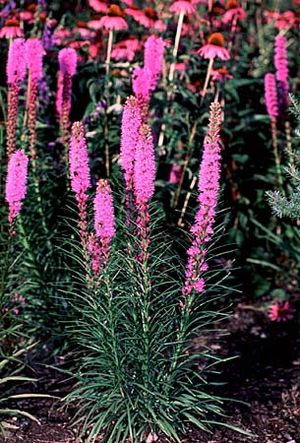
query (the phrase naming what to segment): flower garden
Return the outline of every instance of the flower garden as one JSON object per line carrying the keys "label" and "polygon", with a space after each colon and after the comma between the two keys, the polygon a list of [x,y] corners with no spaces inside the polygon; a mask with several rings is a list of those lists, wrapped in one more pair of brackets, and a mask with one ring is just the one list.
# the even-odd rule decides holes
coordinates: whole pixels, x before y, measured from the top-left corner
{"label": "flower garden", "polygon": [[17,443],[168,443],[296,443],[300,441],[300,272],[300,176],[299,169],[300,105],[299,96],[300,58],[299,54],[300,0],[65,0],[0,0],[1,91],[0,158],[0,442]]}

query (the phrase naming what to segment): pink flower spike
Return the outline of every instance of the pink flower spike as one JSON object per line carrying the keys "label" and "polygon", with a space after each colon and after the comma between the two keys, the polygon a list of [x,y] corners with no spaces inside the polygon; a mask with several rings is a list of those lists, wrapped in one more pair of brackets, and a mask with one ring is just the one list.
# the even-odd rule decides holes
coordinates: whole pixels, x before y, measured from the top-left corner
{"label": "pink flower spike", "polygon": [[275,75],[270,73],[266,73],[264,81],[265,87],[265,101],[268,114],[271,118],[277,117],[278,115],[278,107],[277,92]]}
{"label": "pink flower spike", "polygon": [[191,229],[194,238],[191,246],[187,252],[188,260],[186,270],[186,280],[181,293],[185,296],[189,295],[193,290],[199,293],[203,292],[205,288],[205,282],[201,274],[207,270],[206,256],[207,252],[206,244],[210,241],[212,237],[218,199],[218,195],[220,186],[221,150],[219,138],[219,134],[222,117],[222,108],[218,102],[213,102],[210,107],[210,113],[208,130],[204,142],[204,148],[199,173],[198,192],[198,197],[199,207],[195,218],[195,222]]}
{"label": "pink flower spike", "polygon": [[121,166],[124,172],[124,176],[127,190],[131,190],[133,183],[134,163],[137,144],[139,137],[139,132],[142,121],[142,115],[140,106],[137,97],[129,97],[125,103],[122,117],[121,136],[121,153],[120,158]]}
{"label": "pink flower spike", "polygon": [[8,84],[13,84],[20,83],[24,79],[26,71],[25,50],[25,40],[22,38],[17,38],[11,42],[8,53],[7,68],[6,66],[7,80]]}
{"label": "pink flower spike", "polygon": [[287,42],[285,37],[278,34],[275,40],[275,53],[274,62],[276,70],[276,78],[280,81],[284,82],[288,82],[289,73],[288,66],[287,50],[286,49]]}
{"label": "pink flower spike", "polygon": [[64,75],[68,74],[71,78],[76,72],[77,62],[77,55],[76,51],[72,48],[65,48],[61,50],[60,49],[58,57],[60,68],[60,72]]}
{"label": "pink flower spike", "polygon": [[113,202],[110,185],[106,179],[100,179],[97,185],[97,189],[94,201],[94,223],[96,235],[100,239],[102,244],[106,243],[110,243],[115,234],[115,226],[114,211]]}
{"label": "pink flower spike", "polygon": [[45,52],[43,48],[42,42],[37,38],[33,38],[27,40],[25,44],[25,51],[26,63],[30,73],[31,80],[35,82],[41,79],[43,75],[43,56]]}
{"label": "pink flower spike", "polygon": [[280,110],[284,113],[288,105],[289,80],[289,72],[288,65],[287,48],[286,50],[287,42],[285,36],[278,35],[275,40],[275,51],[274,62],[276,70],[276,78],[278,82],[279,90],[279,98]]}
{"label": "pink flower spike", "polygon": [[72,127],[72,133],[70,142],[69,157],[70,174],[71,184],[71,189],[76,195],[77,200],[81,199],[83,195],[85,195],[87,191],[90,186],[90,174],[88,152],[87,146],[84,134],[84,128],[82,122],[75,122]]}
{"label": "pink flower spike", "polygon": [[150,36],[145,43],[144,56],[144,67],[150,71],[152,76],[151,88],[153,91],[156,87],[158,81],[163,69],[163,61],[164,45],[164,41],[159,37],[154,36]]}
{"label": "pink flower spike", "polygon": [[146,124],[142,124],[139,131],[139,135],[136,149],[134,169],[134,193],[137,205],[146,203],[150,200],[154,193],[155,171],[155,159],[153,138],[150,127]]}
{"label": "pink flower spike", "polygon": [[172,12],[176,14],[184,13],[185,14],[194,14],[196,13],[196,9],[195,8],[191,2],[186,0],[176,0],[170,7],[170,12]]}
{"label": "pink flower spike", "polygon": [[135,94],[140,100],[146,103],[150,101],[153,84],[153,78],[150,70],[146,67],[142,68],[138,66],[133,70],[132,81],[132,87]]}
{"label": "pink flower spike", "polygon": [[22,150],[16,150],[11,156],[8,163],[7,177],[6,182],[5,195],[5,199],[9,205],[9,221],[11,225],[17,216],[21,209],[22,203],[25,197],[27,188],[27,175],[29,159]]}

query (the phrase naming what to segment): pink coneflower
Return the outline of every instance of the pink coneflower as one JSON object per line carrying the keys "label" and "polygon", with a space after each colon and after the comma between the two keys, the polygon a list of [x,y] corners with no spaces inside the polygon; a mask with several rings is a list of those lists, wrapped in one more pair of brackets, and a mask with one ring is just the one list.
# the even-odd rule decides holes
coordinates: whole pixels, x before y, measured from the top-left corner
{"label": "pink coneflower", "polygon": [[134,20],[138,21],[142,19],[144,15],[144,12],[135,6],[133,5],[131,5],[131,6],[124,9],[124,13],[128,16],[132,17]]}
{"label": "pink coneflower", "polygon": [[148,250],[150,242],[149,231],[149,222],[150,218],[149,213],[149,201],[152,197],[154,193],[155,169],[155,159],[153,137],[152,138],[151,128],[146,124],[142,124],[140,128],[135,155],[134,172],[134,193],[137,215],[136,223],[137,229],[137,235],[139,243],[139,252],[137,258],[145,267],[148,259]]}
{"label": "pink coneflower", "polygon": [[281,322],[285,322],[293,319],[295,311],[296,310],[292,308],[291,304],[287,301],[282,301],[274,304],[269,307],[268,312],[268,317],[269,317],[271,321]]}
{"label": "pink coneflower", "polygon": [[77,56],[76,51],[72,48],[65,48],[60,51],[58,56],[60,69],[58,75],[58,86],[56,103],[57,109],[59,113],[60,119],[60,126],[64,144],[67,145],[69,136],[69,118],[71,107],[72,78],[76,72],[77,62]]}
{"label": "pink coneflower", "polygon": [[[27,109],[28,113],[29,144],[29,149],[33,160],[37,157],[36,144],[36,130],[37,110],[37,106],[38,86],[39,82],[42,78],[43,74],[43,66],[42,62],[44,53],[44,51],[42,43],[39,39],[33,38],[27,40],[25,46],[25,55],[27,67],[29,72],[28,83]],[[35,165],[35,162],[32,163]]]}
{"label": "pink coneflower", "polygon": [[140,24],[145,27],[149,29],[154,29],[158,31],[163,32],[165,31],[167,27],[165,23],[162,22],[159,18],[157,13],[155,9],[151,7],[146,7],[141,11],[137,11],[136,14],[131,14],[132,17]]}
{"label": "pink coneflower", "polygon": [[195,8],[191,2],[186,0],[176,0],[170,7],[170,12],[172,12],[178,14],[182,13],[187,14],[194,14],[196,13],[196,9]]}
{"label": "pink coneflower", "polygon": [[115,60],[126,60],[130,62],[135,58],[136,52],[140,50],[141,46],[141,45],[138,39],[134,38],[127,38],[129,39],[123,40],[114,45],[114,49],[113,49],[111,54],[111,58]]}
{"label": "pink coneflower", "polygon": [[108,1],[101,0],[103,1],[97,0],[88,0],[89,6],[95,10],[97,12],[103,13],[105,14],[108,12],[109,8],[107,2]]}
{"label": "pink coneflower", "polygon": [[276,78],[278,82],[279,90],[279,104],[281,113],[284,114],[288,106],[289,79],[288,59],[286,46],[287,44],[286,38],[284,36],[278,35],[275,40],[275,49],[274,62],[276,70]]}
{"label": "pink coneflower", "polygon": [[220,33],[217,32],[210,35],[208,39],[208,43],[200,48],[198,51],[199,55],[209,60],[206,77],[202,93],[202,101],[206,94],[206,93],[210,78],[213,67],[213,62],[216,57],[222,60],[228,60],[230,57],[228,50],[224,47],[225,43],[224,36]]}
{"label": "pink coneflower", "polygon": [[171,171],[170,170],[169,180],[168,180],[170,184],[176,184],[180,183],[182,177],[183,171],[183,166],[179,164],[172,164]]}
{"label": "pink coneflower", "polygon": [[204,148],[199,172],[198,195],[199,207],[196,216],[195,222],[191,230],[194,238],[192,244],[187,253],[188,257],[186,272],[186,280],[182,291],[185,296],[190,294],[193,291],[200,293],[204,291],[205,287],[205,281],[202,275],[204,271],[206,271],[208,267],[206,260],[207,250],[207,244],[212,238],[214,222],[215,222],[216,210],[220,185],[221,154],[220,139],[219,134],[222,118],[222,108],[218,102],[213,102],[210,107],[210,113],[208,131],[204,141]]}
{"label": "pink coneflower", "polygon": [[9,214],[8,219],[11,226],[11,235],[13,235],[14,231],[12,226],[15,219],[19,213],[21,209],[23,201],[25,197],[27,188],[27,177],[28,165],[29,159],[22,150],[16,150],[11,156],[8,163],[7,177],[6,182],[5,195],[5,199],[9,205]]}
{"label": "pink coneflower", "polygon": [[21,81],[24,79],[26,71],[25,52],[25,39],[16,39],[11,42],[9,47],[7,64],[6,68],[8,88],[8,104],[7,127],[7,140],[6,144],[7,148],[7,156],[9,158],[16,148],[16,135],[17,123],[19,90]]}
{"label": "pink coneflower", "polygon": [[20,27],[20,23],[18,19],[15,18],[11,18],[7,20],[6,21],[4,25],[0,31],[0,38],[5,38],[9,39],[17,37],[23,37],[23,32],[21,28]]}
{"label": "pink coneflower", "polygon": [[217,82],[223,83],[228,80],[230,80],[234,77],[228,71],[226,67],[225,67],[214,70],[213,70],[211,74],[214,81],[219,81]]}
{"label": "pink coneflower", "polygon": [[84,128],[82,122],[75,122],[72,127],[72,130],[69,149],[69,168],[71,184],[71,188],[75,195],[79,211],[79,222],[81,242],[82,242],[84,248],[86,247],[87,233],[87,203],[88,197],[87,192],[90,185],[90,174],[88,152],[87,146],[84,133]]}
{"label": "pink coneflower", "polygon": [[78,21],[75,28],[73,28],[73,33],[78,33],[82,39],[90,40],[96,36],[96,35],[95,31],[90,30],[87,23],[83,21]]}
{"label": "pink coneflower", "polygon": [[231,57],[228,51],[224,46],[225,45],[225,41],[224,37],[221,33],[217,32],[210,35],[208,39],[208,43],[200,48],[198,51],[199,55],[206,59],[210,59],[219,58],[222,60],[227,60]]}
{"label": "pink coneflower", "polygon": [[111,31],[126,30],[128,29],[128,25],[125,19],[124,18],[124,13],[122,9],[118,5],[114,4],[112,4],[109,9],[107,15],[103,16],[99,21],[99,26],[102,27],[107,30]]}
{"label": "pink coneflower", "polygon": [[223,14],[222,21],[225,25],[234,21],[242,21],[246,19],[247,18],[247,14],[245,10],[241,7],[238,1],[234,0],[229,0],[227,3],[226,7],[227,11]]}

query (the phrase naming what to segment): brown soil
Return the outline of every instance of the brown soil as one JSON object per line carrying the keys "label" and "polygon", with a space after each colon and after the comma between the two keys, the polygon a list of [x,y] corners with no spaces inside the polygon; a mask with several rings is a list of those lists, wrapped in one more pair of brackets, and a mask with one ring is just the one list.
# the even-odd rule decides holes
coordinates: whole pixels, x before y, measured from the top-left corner
{"label": "brown soil", "polygon": [[[182,439],[182,443],[300,443],[300,340],[298,332],[298,324],[292,322],[286,323],[272,323],[254,306],[239,305],[227,326],[228,334],[220,341],[213,336],[209,337],[209,342],[218,353],[227,356],[237,355],[238,358],[225,365],[223,376],[227,383],[219,394],[233,399],[245,401],[249,406],[238,403],[227,404],[228,422],[253,434],[253,437],[247,437],[225,428],[218,428],[210,435],[192,429],[188,437]],[[7,420],[6,440],[0,439],[0,443],[78,443],[85,442],[76,438],[77,429],[70,425],[71,417],[68,413],[60,411],[57,403],[47,400],[23,401],[22,408],[35,415],[39,419],[40,425],[25,418]],[[64,391],[66,387],[47,376],[43,382],[46,392],[56,393]],[[195,341],[195,347],[200,346],[203,340]],[[166,443],[167,439],[161,438],[158,443]]]}

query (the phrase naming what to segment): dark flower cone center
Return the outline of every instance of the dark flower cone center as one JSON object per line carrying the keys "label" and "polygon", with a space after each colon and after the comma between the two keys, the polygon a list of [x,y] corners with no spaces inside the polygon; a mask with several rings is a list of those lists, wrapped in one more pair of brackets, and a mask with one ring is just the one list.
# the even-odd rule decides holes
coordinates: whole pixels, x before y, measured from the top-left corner
{"label": "dark flower cone center", "polygon": [[145,8],[144,11],[145,15],[149,18],[153,20],[158,20],[158,16],[156,11],[153,8],[149,7],[147,8]]}
{"label": "dark flower cone center", "polygon": [[224,47],[225,43],[225,41],[224,36],[220,33],[214,33],[210,35],[208,39],[208,43],[217,46]]}
{"label": "dark flower cone center", "polygon": [[12,19],[8,19],[5,23],[5,26],[14,27],[18,27],[20,24],[19,20],[18,20],[15,18],[10,18]]}
{"label": "dark flower cone center", "polygon": [[112,4],[109,9],[108,15],[111,16],[123,17],[124,15],[124,13],[120,6],[115,4]]}

